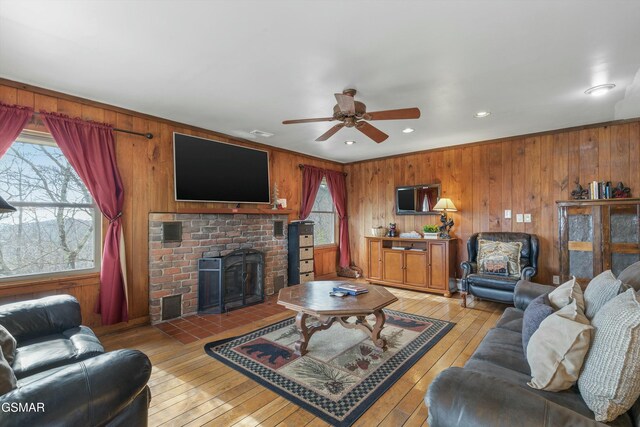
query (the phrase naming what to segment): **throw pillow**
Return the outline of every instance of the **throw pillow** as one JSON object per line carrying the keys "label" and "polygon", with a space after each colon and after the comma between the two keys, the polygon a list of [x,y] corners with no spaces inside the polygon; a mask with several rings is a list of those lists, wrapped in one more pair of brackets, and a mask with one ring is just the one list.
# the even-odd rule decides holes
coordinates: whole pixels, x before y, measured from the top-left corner
{"label": "throw pillow", "polygon": [[549,298],[552,307],[557,310],[569,304],[574,300],[576,301],[579,308],[584,312],[585,308],[585,302],[582,290],[574,275],[572,279],[559,286],[549,294]]}
{"label": "throw pillow", "polygon": [[596,314],[593,320],[593,325],[595,329],[593,343],[585,361],[584,368],[578,382],[581,395],[587,405],[594,413],[597,421],[608,422],[627,412],[640,396],[640,304],[633,289],[629,289],[605,304]]}
{"label": "throw pillow", "polygon": [[0,396],[16,388],[17,384],[17,380],[15,375],[12,369],[9,364],[4,357],[2,352],[0,352]]}
{"label": "throw pillow", "polygon": [[521,274],[520,257],[522,246],[522,242],[508,242],[492,241],[481,239],[478,242],[479,251],[478,252],[477,261],[480,273],[487,273],[484,269],[485,260],[491,257],[502,256],[506,256],[508,260],[508,274],[512,277],[519,278]]}
{"label": "throw pillow", "polygon": [[15,339],[9,332],[6,328],[0,325],[0,347],[6,361],[11,365],[13,362],[17,343]]}
{"label": "throw pillow", "polygon": [[523,350],[526,358],[528,344],[532,335],[534,334],[539,327],[542,321],[554,312],[554,309],[551,305],[547,294],[543,294],[532,300],[526,308],[523,315],[522,332],[522,340]]}
{"label": "throw pillow", "polygon": [[507,256],[500,255],[496,256],[492,256],[486,257],[483,261],[483,269],[485,273],[490,274],[506,276],[509,274],[508,265],[509,258]]}
{"label": "throw pillow", "polygon": [[618,275],[618,279],[625,285],[629,287],[633,287],[637,293],[640,289],[640,261],[633,263],[627,267]]}
{"label": "throw pillow", "polygon": [[584,293],[585,305],[585,314],[588,319],[592,320],[597,312],[609,301],[619,294],[622,286],[622,282],[616,279],[610,270],[607,270],[592,279],[588,285]]}
{"label": "throw pillow", "polygon": [[577,381],[586,355],[589,349],[592,327],[575,300],[571,304],[567,305],[543,320],[538,329],[532,336],[527,347],[527,358],[531,371],[531,381],[527,384],[532,388],[549,391],[561,391],[572,387]]}

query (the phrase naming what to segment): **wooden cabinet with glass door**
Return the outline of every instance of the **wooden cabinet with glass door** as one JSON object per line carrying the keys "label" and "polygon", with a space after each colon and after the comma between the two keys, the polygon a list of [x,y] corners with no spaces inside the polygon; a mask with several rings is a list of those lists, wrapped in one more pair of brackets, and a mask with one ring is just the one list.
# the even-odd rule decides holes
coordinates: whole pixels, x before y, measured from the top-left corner
{"label": "wooden cabinet with glass door", "polygon": [[556,202],[558,208],[560,255],[560,271],[563,281],[574,275],[584,287],[589,280],[603,271],[610,270],[617,275],[628,266],[640,260],[640,199],[606,199],[604,200],[581,200]]}

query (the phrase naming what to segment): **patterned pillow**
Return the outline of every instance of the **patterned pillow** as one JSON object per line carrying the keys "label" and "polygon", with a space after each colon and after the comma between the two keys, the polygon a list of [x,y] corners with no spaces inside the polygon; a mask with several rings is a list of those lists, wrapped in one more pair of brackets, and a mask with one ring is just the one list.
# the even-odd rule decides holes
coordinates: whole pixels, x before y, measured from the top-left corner
{"label": "patterned pillow", "polygon": [[484,273],[497,275],[508,276],[509,272],[508,263],[509,259],[507,256],[501,255],[494,256],[489,256],[483,259],[482,269]]}
{"label": "patterned pillow", "polygon": [[629,289],[612,299],[597,312],[592,323],[595,329],[593,340],[578,382],[580,393],[588,407],[594,412],[596,421],[609,422],[628,411],[640,395],[640,304],[633,289]]}
{"label": "patterned pillow", "polygon": [[16,388],[17,379],[12,369],[9,364],[4,357],[0,350],[0,396]]}
{"label": "patterned pillow", "polygon": [[13,362],[17,343],[14,337],[10,334],[8,330],[1,325],[0,326],[0,348],[6,361],[11,365]]}
{"label": "patterned pillow", "polygon": [[607,270],[592,279],[588,285],[584,293],[585,307],[585,314],[588,319],[592,320],[598,311],[609,301],[618,295],[622,289],[622,282],[615,277],[610,270]]}
{"label": "patterned pillow", "polygon": [[527,347],[531,337],[538,328],[544,319],[553,314],[554,310],[546,293],[532,300],[526,308],[523,315],[522,332],[522,340],[523,350],[526,358],[527,351]]}
{"label": "patterned pillow", "polygon": [[492,241],[481,239],[478,242],[479,248],[477,260],[479,273],[487,273],[484,266],[487,259],[502,256],[506,256],[508,260],[508,275],[511,277],[518,278],[521,276],[520,255],[522,248],[522,242],[508,242]]}

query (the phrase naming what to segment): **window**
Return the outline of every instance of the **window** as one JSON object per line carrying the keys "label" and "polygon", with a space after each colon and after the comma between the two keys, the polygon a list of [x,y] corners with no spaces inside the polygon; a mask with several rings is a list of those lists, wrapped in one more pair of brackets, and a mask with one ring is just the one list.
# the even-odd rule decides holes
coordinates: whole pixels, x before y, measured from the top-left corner
{"label": "window", "polygon": [[87,189],[49,134],[24,131],[0,160],[0,195],[18,211],[0,214],[0,278],[16,278],[20,276],[93,269],[98,270],[100,252],[99,213]]}
{"label": "window", "polygon": [[321,183],[310,215],[307,219],[314,221],[314,245],[318,246],[331,244],[335,244],[336,226],[336,217],[334,204],[325,179],[323,179]]}

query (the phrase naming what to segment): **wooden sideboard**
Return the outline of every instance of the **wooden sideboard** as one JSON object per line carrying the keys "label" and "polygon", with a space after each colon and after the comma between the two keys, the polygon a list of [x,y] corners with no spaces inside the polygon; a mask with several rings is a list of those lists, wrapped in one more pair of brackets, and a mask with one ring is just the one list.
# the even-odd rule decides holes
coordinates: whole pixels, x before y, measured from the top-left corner
{"label": "wooden sideboard", "polygon": [[449,298],[456,289],[456,239],[421,239],[382,237],[372,237],[366,236],[366,243],[368,266],[366,281],[407,289],[439,293]]}

